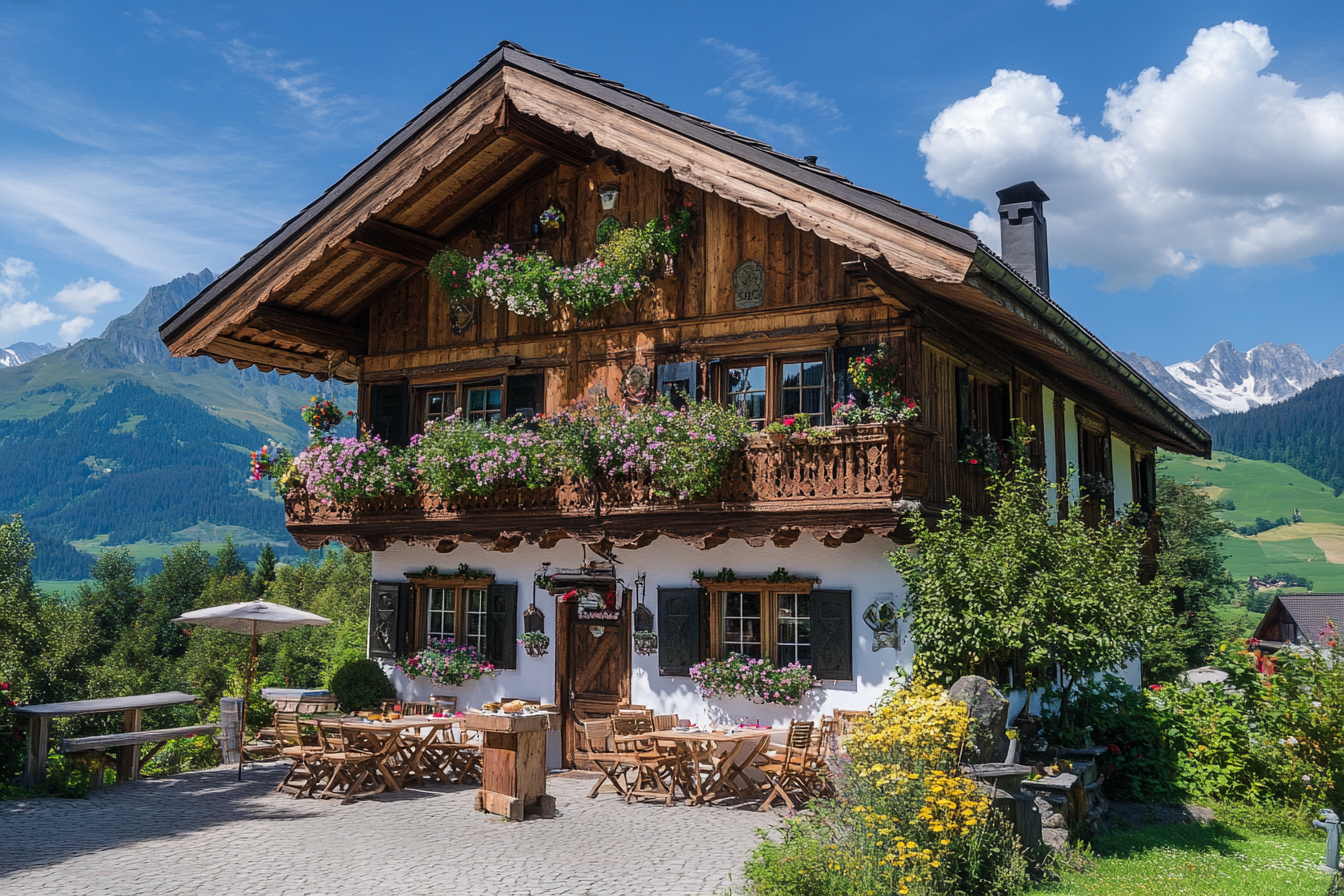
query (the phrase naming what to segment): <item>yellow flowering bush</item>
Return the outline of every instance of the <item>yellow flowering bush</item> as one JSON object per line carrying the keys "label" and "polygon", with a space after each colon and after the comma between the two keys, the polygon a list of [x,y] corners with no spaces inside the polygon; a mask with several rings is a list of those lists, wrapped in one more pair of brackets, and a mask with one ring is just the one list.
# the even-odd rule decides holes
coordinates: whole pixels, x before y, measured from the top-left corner
{"label": "yellow flowering bush", "polygon": [[782,842],[764,841],[747,865],[746,873],[758,896],[842,896],[872,893],[929,896],[1012,896],[1025,888],[1025,860],[1009,823],[993,811],[988,796],[958,770],[970,720],[965,705],[948,700],[942,687],[923,681],[889,689],[868,718],[859,720],[843,744],[835,800],[813,802],[814,817],[791,820]]}

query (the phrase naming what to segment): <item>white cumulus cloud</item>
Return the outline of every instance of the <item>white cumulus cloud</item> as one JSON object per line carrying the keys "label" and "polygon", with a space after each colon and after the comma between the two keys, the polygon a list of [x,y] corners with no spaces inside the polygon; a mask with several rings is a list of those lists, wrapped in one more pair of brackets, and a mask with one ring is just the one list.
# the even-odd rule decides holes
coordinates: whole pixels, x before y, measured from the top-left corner
{"label": "white cumulus cloud", "polygon": [[25,281],[36,278],[36,269],[32,263],[16,257],[9,257],[0,264],[0,302],[10,302],[25,297],[30,290]]}
{"label": "white cumulus cloud", "polygon": [[69,319],[62,323],[59,329],[59,338],[66,343],[72,343],[78,340],[82,334],[94,324],[93,320],[82,315]]}
{"label": "white cumulus cloud", "polygon": [[36,268],[32,263],[20,258],[10,257],[0,263],[0,343],[7,343],[24,331],[57,318],[56,314],[43,304],[33,301],[21,301],[31,292],[30,281],[36,280]]}
{"label": "white cumulus cloud", "polygon": [[1063,9],[1072,4],[1075,0],[1047,0],[1047,5],[1057,9]]}
{"label": "white cumulus cloud", "polygon": [[1344,94],[1300,97],[1298,84],[1264,71],[1276,54],[1266,28],[1239,20],[1198,31],[1183,61],[1165,78],[1156,67],[1141,72],[1136,81],[1108,91],[1102,119],[1111,135],[1088,134],[1079,119],[1060,113],[1063,91],[1045,76],[1001,69],[981,93],[954,103],[938,115],[920,142],[929,182],[939,190],[985,203],[970,223],[992,247],[999,245],[996,190],[1027,179],[1037,181],[1053,199],[1047,206],[1052,263],[1090,266],[1108,273],[1107,287],[1148,286],[1160,275],[1188,273],[1210,263],[1236,267],[1291,263],[1344,248]]}
{"label": "white cumulus cloud", "polygon": [[91,278],[87,278],[65,285],[53,298],[54,302],[77,312],[91,312],[101,305],[121,301],[120,290],[107,281],[97,281]]}

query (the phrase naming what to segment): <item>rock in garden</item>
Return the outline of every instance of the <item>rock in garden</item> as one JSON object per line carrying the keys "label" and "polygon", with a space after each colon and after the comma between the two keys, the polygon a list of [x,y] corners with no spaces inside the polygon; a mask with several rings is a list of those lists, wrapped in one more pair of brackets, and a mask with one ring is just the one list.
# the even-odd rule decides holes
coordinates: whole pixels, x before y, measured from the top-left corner
{"label": "rock in garden", "polygon": [[1006,735],[1009,703],[1004,694],[990,681],[980,676],[962,676],[947,691],[948,699],[966,704],[971,720],[971,724],[968,739],[972,755],[967,758],[974,763],[1004,762],[1009,753],[1009,741]]}

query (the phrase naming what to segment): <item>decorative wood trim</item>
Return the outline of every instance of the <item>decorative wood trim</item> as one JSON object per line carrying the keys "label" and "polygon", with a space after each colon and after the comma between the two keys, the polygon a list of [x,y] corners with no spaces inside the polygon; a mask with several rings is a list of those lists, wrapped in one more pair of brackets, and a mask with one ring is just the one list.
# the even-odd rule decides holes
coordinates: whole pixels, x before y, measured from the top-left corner
{"label": "decorative wood trim", "polygon": [[330,360],[313,355],[306,355],[222,336],[215,336],[202,352],[221,362],[231,360],[241,367],[253,365],[282,372],[292,372],[321,379],[335,378],[347,382],[355,382],[358,378],[358,369],[343,356],[338,360]]}

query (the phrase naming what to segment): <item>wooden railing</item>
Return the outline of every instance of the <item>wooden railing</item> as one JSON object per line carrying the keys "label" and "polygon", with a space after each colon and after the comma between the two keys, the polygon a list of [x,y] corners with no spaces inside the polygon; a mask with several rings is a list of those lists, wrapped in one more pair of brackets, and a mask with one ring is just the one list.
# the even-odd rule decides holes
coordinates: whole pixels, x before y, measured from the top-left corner
{"label": "wooden railing", "polygon": [[287,523],[293,529],[360,527],[374,522],[386,532],[394,519],[451,522],[468,525],[474,519],[516,516],[521,528],[540,518],[604,518],[685,512],[738,513],[892,511],[923,498],[929,482],[928,467],[933,430],[916,425],[865,425],[833,428],[833,438],[821,442],[756,434],[735,454],[719,489],[714,494],[687,501],[656,495],[646,482],[630,481],[610,484],[602,489],[567,480],[543,489],[503,488],[485,496],[439,496],[425,493],[415,496],[362,501],[349,508],[321,504],[298,492],[286,501]]}

